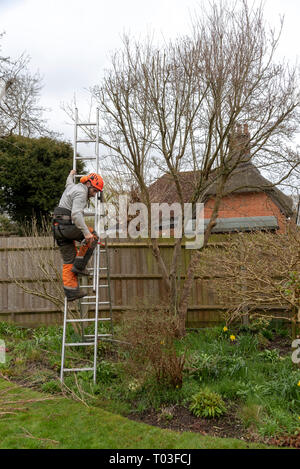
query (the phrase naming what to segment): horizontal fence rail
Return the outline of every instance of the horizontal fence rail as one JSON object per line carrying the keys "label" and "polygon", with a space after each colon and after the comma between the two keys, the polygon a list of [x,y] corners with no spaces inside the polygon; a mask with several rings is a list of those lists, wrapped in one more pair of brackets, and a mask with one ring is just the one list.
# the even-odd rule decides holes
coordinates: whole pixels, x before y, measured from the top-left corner
{"label": "horizontal fence rail", "polygon": [[[55,297],[58,291],[62,292],[62,282],[57,282],[53,270],[53,276],[46,275],[45,270],[51,266],[61,271],[62,262],[58,248],[53,246],[53,239],[49,237],[32,238],[28,237],[0,237],[0,321],[10,320],[20,324],[32,326],[42,324],[62,324],[62,311],[60,307],[46,299],[25,292],[17,283],[21,282],[29,291],[39,286],[44,292]],[[144,240],[131,241],[127,239],[109,240],[110,272],[112,291],[113,312],[117,321],[125,311],[142,307],[146,308],[163,304],[167,299],[167,291],[157,264],[153,256],[150,244]],[[228,310],[228,303],[220,305],[214,288],[214,280],[223,276],[206,276],[202,277],[195,275],[188,311],[187,327],[197,327],[215,324],[220,321],[222,312]],[[181,251],[180,268],[178,273],[177,282],[183,282],[192,251],[183,247]],[[163,257],[167,263],[171,262],[173,244],[173,240],[161,240],[159,245]],[[270,309],[274,315],[281,313],[284,308],[275,306]],[[222,243],[213,243],[213,247],[222,247]],[[107,299],[103,292],[103,302]],[[106,311],[104,306],[102,310],[104,316]]]}

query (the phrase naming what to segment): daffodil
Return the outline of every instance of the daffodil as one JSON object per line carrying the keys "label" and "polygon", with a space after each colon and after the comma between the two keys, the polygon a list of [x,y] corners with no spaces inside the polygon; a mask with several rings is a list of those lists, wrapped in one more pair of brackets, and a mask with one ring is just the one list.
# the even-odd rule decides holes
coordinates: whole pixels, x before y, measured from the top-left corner
{"label": "daffodil", "polygon": [[230,335],[230,339],[231,341],[235,341],[236,339],[237,338],[233,335]]}
{"label": "daffodil", "polygon": [[298,381],[297,386],[299,386],[300,388],[300,379],[299,382]]}
{"label": "daffodil", "polygon": [[224,332],[227,332],[228,330],[229,329],[225,326],[223,329]]}

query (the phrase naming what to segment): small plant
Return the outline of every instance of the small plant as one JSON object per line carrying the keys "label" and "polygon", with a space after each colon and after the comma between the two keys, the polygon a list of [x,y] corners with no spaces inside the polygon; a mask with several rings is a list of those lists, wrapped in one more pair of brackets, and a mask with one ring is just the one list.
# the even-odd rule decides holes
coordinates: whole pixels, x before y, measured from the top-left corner
{"label": "small plant", "polygon": [[259,317],[254,318],[256,319],[251,319],[250,330],[255,333],[262,332],[268,330],[271,320],[267,318],[261,316]]}
{"label": "small plant", "polygon": [[259,345],[259,339],[256,334],[254,337],[250,334],[246,334],[239,337],[238,345],[239,347],[240,353],[244,354],[249,355],[256,351],[258,349]]}
{"label": "small plant", "polygon": [[56,394],[60,392],[61,392],[61,386],[60,382],[56,379],[57,380],[51,380],[43,384],[41,388],[43,392],[45,392],[51,394]]}
{"label": "small plant", "polygon": [[280,361],[280,357],[279,352],[277,349],[268,350],[270,349],[266,349],[258,355],[261,359],[267,362],[275,363],[279,361]]}
{"label": "small plant", "polygon": [[253,403],[250,404],[241,406],[239,410],[239,416],[246,428],[252,427],[252,429],[256,429],[260,422],[262,421],[264,412],[263,411],[263,407],[260,405]]}
{"label": "small plant", "polygon": [[1,214],[0,217],[0,232],[4,232],[17,233],[20,231],[19,228],[18,224],[10,219],[7,215],[3,214]]}
{"label": "small plant", "polygon": [[14,338],[26,338],[27,334],[27,330],[17,325],[6,322],[0,322],[0,336],[4,337],[5,336],[10,336]]}
{"label": "small plant", "polygon": [[162,422],[167,422],[173,419],[174,417],[174,412],[175,406],[171,406],[167,407],[162,407],[161,409],[161,413],[158,418],[159,421]]}
{"label": "small plant", "polygon": [[224,402],[220,395],[215,392],[211,391],[207,388],[202,389],[196,394],[192,396],[192,402],[189,408],[193,414],[198,417],[211,418],[218,418],[222,416],[226,411],[226,407]]}
{"label": "small plant", "polygon": [[206,378],[211,377],[217,377],[221,374],[221,370],[219,356],[205,353],[198,353],[196,352],[189,357],[187,365],[188,365],[186,369],[190,372],[188,373],[201,381]]}
{"label": "small plant", "polygon": [[129,391],[134,392],[135,392],[141,389],[142,385],[142,382],[136,379],[134,379],[128,383],[128,387]]}
{"label": "small plant", "polygon": [[239,382],[237,383],[238,387],[236,391],[236,397],[241,398],[239,399],[245,400],[250,396],[254,396],[256,397],[260,395],[263,391],[264,389],[264,385],[256,384],[255,384],[251,382]]}
{"label": "small plant", "polygon": [[102,360],[98,363],[97,370],[97,377],[98,381],[107,384],[111,383],[118,376],[117,372],[116,367],[113,363],[103,360]]}
{"label": "small plant", "polygon": [[187,370],[189,374],[201,381],[210,378],[219,378],[224,375],[230,376],[234,376],[247,373],[247,368],[245,360],[241,357],[237,356],[223,355],[210,355],[206,353],[195,353],[189,357]]}
{"label": "small plant", "polygon": [[286,338],[290,338],[290,333],[289,329],[285,326],[281,326],[276,329],[276,333],[279,337]]}

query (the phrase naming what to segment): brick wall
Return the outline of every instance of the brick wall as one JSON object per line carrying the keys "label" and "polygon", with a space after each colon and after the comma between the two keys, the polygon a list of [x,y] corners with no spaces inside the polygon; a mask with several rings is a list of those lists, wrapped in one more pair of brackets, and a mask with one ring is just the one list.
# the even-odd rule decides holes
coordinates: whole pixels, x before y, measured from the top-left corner
{"label": "brick wall", "polygon": [[[224,197],[221,202],[218,218],[250,217],[257,216],[274,216],[277,218],[279,226],[279,232],[284,233],[286,229],[286,218],[277,206],[268,195],[263,192],[249,192],[245,193],[232,194]],[[206,202],[204,212],[204,217],[209,219],[212,213],[214,203],[214,199],[212,198]]]}

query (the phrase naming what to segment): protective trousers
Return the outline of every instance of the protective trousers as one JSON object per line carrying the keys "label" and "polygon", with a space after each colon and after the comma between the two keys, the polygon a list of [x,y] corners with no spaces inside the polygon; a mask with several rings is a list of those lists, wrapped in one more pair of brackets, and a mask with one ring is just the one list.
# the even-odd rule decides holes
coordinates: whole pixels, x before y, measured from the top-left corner
{"label": "protective trousers", "polygon": [[89,227],[89,231],[94,235],[94,240],[89,244],[81,245],[78,250],[74,241],[82,241],[84,237],[81,231],[74,224],[64,224],[54,219],[53,228],[54,232],[54,236],[58,244],[63,262],[62,276],[65,295],[69,301],[79,298],[85,295],[81,292],[80,292],[78,279],[78,275],[83,273],[90,259],[97,244],[97,236],[92,227]]}

